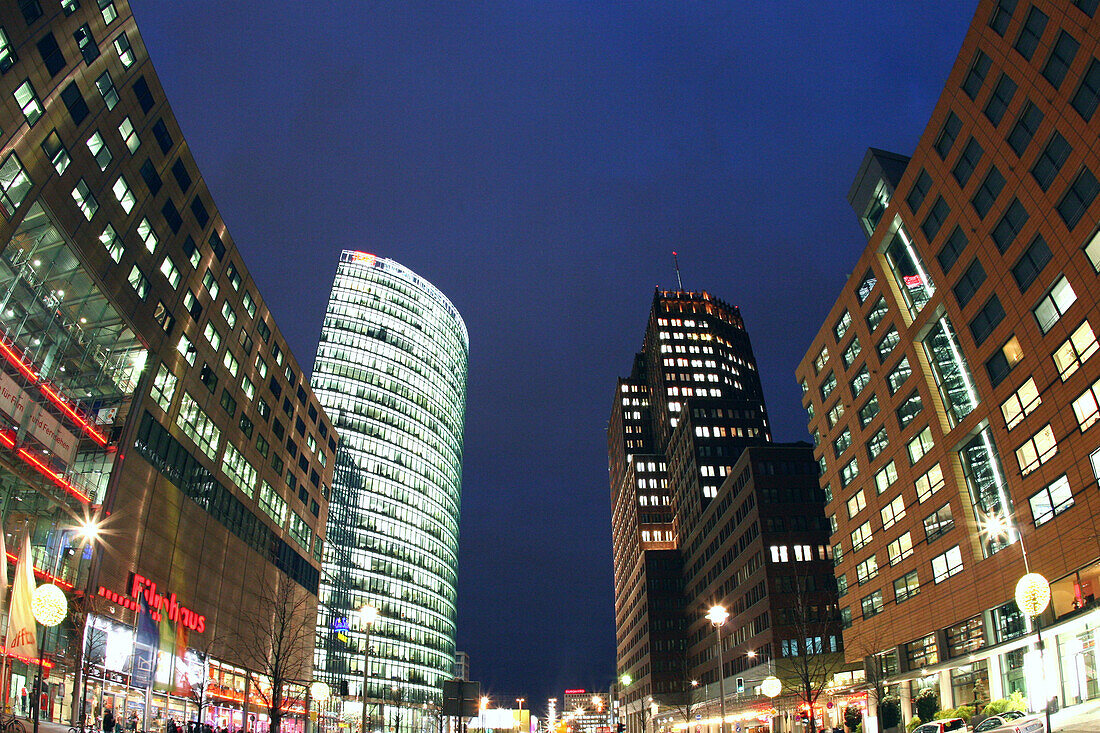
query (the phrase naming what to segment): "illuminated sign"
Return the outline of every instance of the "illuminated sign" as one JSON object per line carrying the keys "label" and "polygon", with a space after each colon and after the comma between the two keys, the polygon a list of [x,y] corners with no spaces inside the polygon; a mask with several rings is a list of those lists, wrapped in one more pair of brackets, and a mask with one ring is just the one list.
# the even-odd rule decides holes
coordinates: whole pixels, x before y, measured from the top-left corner
{"label": "illuminated sign", "polygon": [[373,266],[376,262],[377,259],[375,255],[363,252],[353,252],[351,255],[351,260],[352,262],[364,264],[368,266]]}
{"label": "illuminated sign", "polygon": [[181,624],[188,629],[201,633],[205,631],[206,621],[205,616],[183,606],[178,601],[175,593],[158,594],[156,583],[135,572],[130,576],[130,598],[100,586],[98,595],[133,611],[140,611],[139,599],[144,595],[154,621],[160,621],[162,613],[166,613],[169,620]]}
{"label": "illuminated sign", "polygon": [[567,695],[576,694],[585,694],[587,690],[583,689],[568,689],[563,692]]}
{"label": "illuminated sign", "polygon": [[923,286],[923,279],[918,275],[903,276],[903,280],[906,286],[911,289],[916,289]]}
{"label": "illuminated sign", "polygon": [[332,630],[339,632],[346,632],[350,630],[348,618],[346,617],[335,617],[332,623]]}

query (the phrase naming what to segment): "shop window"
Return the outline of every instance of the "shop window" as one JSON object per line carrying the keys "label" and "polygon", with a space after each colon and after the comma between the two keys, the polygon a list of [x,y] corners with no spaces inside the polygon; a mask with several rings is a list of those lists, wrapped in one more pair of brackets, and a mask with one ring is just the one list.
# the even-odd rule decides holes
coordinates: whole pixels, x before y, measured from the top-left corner
{"label": "shop window", "polygon": [[910,669],[918,669],[938,663],[939,657],[935,634],[931,634],[904,645],[905,653]]}
{"label": "shop window", "polygon": [[945,631],[948,654],[950,658],[960,657],[977,651],[985,646],[985,640],[983,618],[979,615],[949,627]]}

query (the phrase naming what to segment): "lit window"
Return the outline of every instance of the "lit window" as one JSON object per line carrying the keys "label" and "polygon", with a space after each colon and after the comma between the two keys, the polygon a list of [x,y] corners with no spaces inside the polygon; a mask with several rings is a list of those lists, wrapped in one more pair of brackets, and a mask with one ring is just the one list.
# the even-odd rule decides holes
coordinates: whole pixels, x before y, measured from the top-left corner
{"label": "lit window", "polygon": [[1022,475],[1030,473],[1057,453],[1057,445],[1051,425],[1048,423],[1016,450],[1016,455]]}
{"label": "lit window", "polygon": [[916,569],[908,573],[894,581],[895,599],[896,603],[901,603],[918,594],[920,591],[918,578]]}
{"label": "lit window", "polygon": [[138,236],[143,242],[147,250],[151,253],[155,252],[156,247],[158,243],[158,239],[150,222],[145,217],[139,221],[137,229]]}
{"label": "lit window", "polygon": [[236,321],[236,316],[234,310],[227,301],[224,302],[221,310],[221,314],[231,329],[235,327]]}
{"label": "lit window", "polygon": [[211,270],[208,269],[205,273],[202,281],[204,286],[208,291],[212,300],[216,300],[218,296],[219,288],[218,284]]}
{"label": "lit window", "polygon": [[922,503],[943,487],[944,481],[941,467],[938,463],[933,466],[924,474],[916,480],[915,485],[919,502]]}
{"label": "lit window", "polygon": [[859,470],[857,458],[853,458],[850,462],[843,467],[841,475],[842,486],[848,486],[858,475]]}
{"label": "lit window", "polygon": [[32,186],[32,182],[17,155],[13,152],[8,155],[0,166],[0,204],[8,216],[13,215],[17,208],[22,203]]}
{"label": "lit window", "polygon": [[1074,502],[1067,476],[1063,475],[1028,499],[1032,513],[1034,524],[1038,527],[1073,506]]}
{"label": "lit window", "polygon": [[885,506],[880,511],[882,521],[884,530],[888,529],[905,516],[905,502],[903,497],[899,495],[892,500]]}
{"label": "lit window", "polygon": [[910,532],[906,532],[888,545],[888,551],[889,561],[891,566],[895,565],[913,554],[913,547]]}
{"label": "lit window", "polygon": [[840,434],[833,442],[834,454],[837,458],[838,457],[851,446],[851,433],[846,427]]}
{"label": "lit window", "polygon": [[869,457],[871,461],[877,458],[888,445],[888,437],[885,427],[881,427],[871,438],[867,445]]}
{"label": "lit window", "polygon": [[1063,342],[1053,354],[1053,360],[1059,371],[1060,378],[1064,381],[1077,371],[1081,364],[1097,352],[1098,347],[1096,338],[1088,321],[1084,321],[1071,335],[1069,339]]}
{"label": "lit window", "polygon": [[837,382],[836,378],[833,372],[829,372],[829,373],[821,385],[820,392],[823,400],[827,400],[835,387]]}
{"label": "lit window", "polygon": [[1001,410],[1008,430],[1012,429],[1017,425],[1041,403],[1039,392],[1033,378],[1030,378],[1022,384],[1020,388],[1001,404]]}
{"label": "lit window", "polygon": [[72,192],[72,196],[78,207],[86,219],[90,221],[98,209],[98,204],[86,182],[81,178],[77,183]]}
{"label": "lit window", "polygon": [[124,143],[131,154],[135,153],[138,149],[140,145],[140,140],[129,117],[125,117],[119,126],[119,133]]}
{"label": "lit window", "polygon": [[98,0],[98,5],[102,15],[105,25],[110,25],[111,22],[117,18],[117,11],[115,8],[113,0]]}
{"label": "lit window", "polygon": [[129,283],[137,293],[140,299],[144,299],[148,292],[149,288],[149,283],[147,279],[135,263],[130,272],[128,278]]}
{"label": "lit window", "polygon": [[850,533],[853,547],[853,551],[858,551],[868,544],[872,539],[872,534],[870,520],[862,524]]}
{"label": "lit window", "polygon": [[43,106],[39,100],[35,91],[29,80],[26,80],[16,88],[13,94],[18,105],[21,109],[28,124],[32,126],[40,119],[44,112]]}
{"label": "lit window", "polygon": [[71,158],[55,129],[42,141],[41,145],[42,149],[52,164],[58,174],[64,173],[71,161]]}
{"label": "lit window", "polygon": [[107,251],[112,260],[116,263],[120,262],[123,251],[123,244],[121,239],[112,225],[108,223],[98,239]]}
{"label": "lit window", "polygon": [[934,444],[931,431],[930,426],[926,426],[921,432],[908,443],[907,448],[911,465],[915,464],[933,448]]}
{"label": "lit window", "polygon": [[861,346],[858,337],[854,337],[843,353],[842,358],[845,368],[850,368],[861,351]]}
{"label": "lit window", "polygon": [[112,190],[116,198],[125,212],[129,215],[136,203],[136,198],[131,188],[123,176],[119,176],[114,185]]}
{"label": "lit window", "polygon": [[858,585],[862,585],[878,576],[878,568],[876,555],[872,555],[857,565],[856,572]]}
{"label": "lit window", "polygon": [[903,358],[887,376],[887,382],[891,394],[895,394],[907,380],[912,371],[907,357]]}
{"label": "lit window", "polygon": [[866,503],[864,493],[862,489],[861,489],[847,501],[847,508],[849,519],[854,518],[857,513],[866,507]]}
{"label": "lit window", "polygon": [[1093,425],[1100,417],[1100,406],[1098,406],[1098,398],[1100,398],[1100,381],[1097,381],[1073,402],[1073,409],[1081,431],[1083,432]]}
{"label": "lit window", "polygon": [[5,31],[0,27],[0,73],[8,71],[14,64],[17,60],[17,56]]}
{"label": "lit window", "polygon": [[196,355],[196,349],[186,335],[181,335],[177,345],[177,349],[191,366],[194,366]]}
{"label": "lit window", "polygon": [[863,617],[866,619],[878,614],[883,610],[883,600],[881,590],[876,591],[860,600]]}
{"label": "lit window", "polygon": [[118,94],[108,71],[106,71],[96,79],[96,86],[104,100],[108,110],[113,110],[119,100]]}
{"label": "lit window", "polygon": [[99,167],[101,171],[106,169],[112,160],[112,156],[108,147],[99,131],[95,131],[87,141],[88,148]]}
{"label": "lit window", "polygon": [[221,340],[221,336],[212,323],[208,322],[204,330],[204,336],[215,351],[220,350]]}
{"label": "lit window", "polygon": [[114,46],[124,68],[128,68],[133,65],[135,58],[132,48],[125,33],[121,33],[114,39]]}
{"label": "lit window", "polygon": [[931,563],[933,575],[933,581],[937,584],[962,571],[963,567],[960,547],[957,545],[932,559]]}
{"label": "lit window", "polygon": [[877,395],[872,394],[868,402],[860,409],[858,414],[861,427],[866,428],[869,423],[876,417],[879,412],[879,405]]}
{"label": "lit window", "polygon": [[178,380],[168,369],[164,364],[160,364],[159,368],[152,387],[151,392],[157,405],[166,413],[169,411],[176,385]]}
{"label": "lit window", "polygon": [[1049,293],[1033,308],[1033,313],[1043,334],[1047,333],[1050,329],[1070,307],[1075,302],[1077,297],[1065,276],[1058,279]]}
{"label": "lit window", "polygon": [[858,397],[859,395],[869,382],[871,377],[865,364],[857,373],[853,379],[850,386],[854,397]]}
{"label": "lit window", "polygon": [[160,267],[160,271],[166,278],[173,289],[177,287],[180,281],[181,276],[179,271],[169,257],[166,256],[163,261]]}
{"label": "lit window", "polygon": [[926,534],[926,542],[930,542],[944,535],[954,527],[953,517],[950,504],[945,504],[923,520],[924,529]]}
{"label": "lit window", "polygon": [[875,473],[874,479],[876,490],[876,494],[880,495],[886,491],[896,480],[898,476],[895,463],[892,459],[887,465]]}
{"label": "lit window", "polygon": [[838,342],[843,338],[851,324],[851,317],[849,312],[845,310],[834,327],[835,336]]}

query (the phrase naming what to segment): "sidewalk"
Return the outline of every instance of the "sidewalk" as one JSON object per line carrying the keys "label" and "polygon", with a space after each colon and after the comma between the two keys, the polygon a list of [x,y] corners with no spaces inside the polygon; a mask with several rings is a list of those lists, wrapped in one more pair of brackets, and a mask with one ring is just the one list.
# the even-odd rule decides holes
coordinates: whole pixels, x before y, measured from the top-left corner
{"label": "sidewalk", "polygon": [[1062,709],[1052,715],[1051,723],[1054,733],[1100,733],[1100,700],[1092,700],[1081,704]]}

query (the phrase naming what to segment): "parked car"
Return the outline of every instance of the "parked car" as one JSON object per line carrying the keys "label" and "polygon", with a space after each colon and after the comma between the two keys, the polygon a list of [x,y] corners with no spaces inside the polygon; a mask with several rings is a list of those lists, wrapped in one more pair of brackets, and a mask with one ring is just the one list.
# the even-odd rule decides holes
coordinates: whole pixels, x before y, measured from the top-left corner
{"label": "parked car", "polygon": [[945,718],[931,721],[923,724],[914,729],[913,733],[949,733],[953,731],[957,731],[964,732],[968,730],[966,722],[963,718]]}
{"label": "parked car", "polygon": [[988,717],[975,727],[974,733],[1047,733],[1043,715],[1027,715],[1015,710]]}

